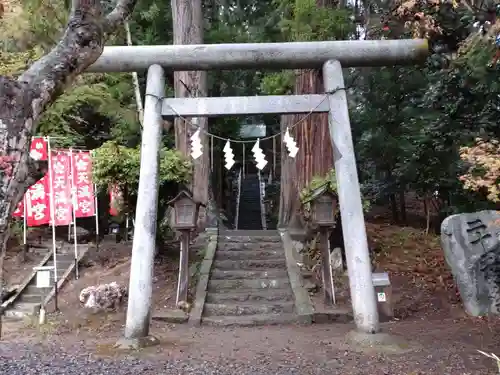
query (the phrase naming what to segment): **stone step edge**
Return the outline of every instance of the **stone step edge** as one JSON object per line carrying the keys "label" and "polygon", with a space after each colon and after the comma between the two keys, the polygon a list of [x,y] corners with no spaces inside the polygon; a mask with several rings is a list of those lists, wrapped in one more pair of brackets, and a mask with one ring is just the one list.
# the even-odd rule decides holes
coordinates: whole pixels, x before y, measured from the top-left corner
{"label": "stone step edge", "polygon": [[268,272],[271,273],[281,273],[285,276],[279,278],[286,278],[288,277],[287,270],[285,269],[278,269],[274,268],[264,269],[226,269],[215,267],[211,269],[211,274],[218,273],[223,273],[235,275],[247,273],[247,272],[264,273]]}
{"label": "stone step edge", "polygon": [[288,286],[286,286],[282,288],[257,288],[259,289],[251,288],[242,288],[234,289],[233,292],[229,293],[221,293],[217,291],[213,292],[214,291],[207,291],[207,294],[222,294],[226,295],[231,294],[241,295],[248,294],[272,294],[280,292],[286,292],[292,294],[293,294],[292,289]]}
{"label": "stone step edge", "polygon": [[297,323],[298,319],[297,315],[293,313],[284,313],[282,314],[264,314],[244,315],[238,316],[234,315],[220,316],[208,316],[202,317],[201,324],[216,326],[247,326],[270,325],[280,325]]}
{"label": "stone step edge", "polygon": [[234,301],[236,302],[222,303],[205,303],[205,306],[209,305],[212,306],[217,306],[238,307],[245,307],[266,306],[290,306],[294,305],[294,301],[278,301],[256,302],[238,302]]}
{"label": "stone step edge", "polygon": [[[208,283],[213,282],[217,284],[224,282],[240,281],[241,282],[253,282],[257,280],[263,280],[267,281],[274,280],[278,281],[281,285],[289,285],[290,281],[288,277],[281,277],[277,278],[271,277],[264,278],[266,277],[260,277],[258,278],[252,278],[230,279],[210,279]],[[249,289],[254,289],[252,288],[246,288]]]}

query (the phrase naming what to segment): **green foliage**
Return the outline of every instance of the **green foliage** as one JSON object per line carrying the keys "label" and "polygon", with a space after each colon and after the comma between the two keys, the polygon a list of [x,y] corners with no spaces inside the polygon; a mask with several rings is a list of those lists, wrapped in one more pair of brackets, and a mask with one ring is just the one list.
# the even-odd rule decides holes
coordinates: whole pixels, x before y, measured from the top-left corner
{"label": "green foliage", "polygon": [[319,7],[315,0],[296,0],[290,3],[286,0],[280,2],[286,10],[286,15],[280,24],[282,31],[287,39],[291,41],[304,41],[327,40],[331,39],[338,40],[348,39],[354,31],[354,25],[349,18],[353,12],[347,7],[342,9],[335,7]]}
{"label": "green foliage", "polygon": [[488,202],[477,193],[465,193],[457,177],[463,174],[464,164],[459,157],[459,146],[468,145],[478,136],[498,138],[500,134],[496,125],[500,110],[498,103],[500,88],[498,77],[499,67],[488,67],[495,52],[493,41],[478,34],[469,35],[465,30],[470,17],[462,16],[460,8],[456,13],[444,12],[433,14],[443,32],[442,42],[452,49],[465,40],[458,54],[434,53],[429,57],[424,67],[390,67],[375,69],[356,69],[359,78],[351,103],[351,116],[355,133],[355,143],[361,176],[370,196],[377,200],[386,202],[388,197],[404,191],[415,191],[422,197],[428,198],[439,192],[439,208],[444,215],[455,212],[488,208]]}
{"label": "green foliage", "polygon": [[[131,213],[136,206],[140,169],[140,147],[131,148],[122,146],[111,141],[105,143],[99,148],[94,151],[93,164],[93,177],[100,190],[107,190],[110,185],[119,186],[124,195],[124,206],[119,208],[122,213]],[[159,184],[159,200],[157,218],[157,234],[160,241],[172,231],[168,228],[167,202],[177,194],[179,186],[190,181],[192,166],[190,160],[186,160],[179,152],[164,147],[160,151]]]}
{"label": "green foliage", "polygon": [[0,42],[0,46],[3,51],[16,52],[21,52],[35,48],[40,49],[46,52],[57,43],[63,31],[68,19],[68,11],[63,0],[25,0],[21,2],[10,1],[8,7],[11,11],[4,16],[0,25],[0,35],[2,35]]}
{"label": "green foliage", "polygon": [[260,90],[263,93],[267,95],[289,95],[294,93],[295,75],[292,71],[283,71],[278,73],[271,73],[265,76],[261,83]]}
{"label": "green foliage", "polygon": [[42,56],[42,51],[38,48],[34,48],[23,52],[0,52],[0,75],[16,77],[26,70],[32,63]]}
{"label": "green foliage", "polygon": [[[122,146],[114,142],[106,142],[99,148],[94,151],[93,175],[95,183],[102,188],[108,188],[109,185],[118,185],[124,190],[126,189],[129,195],[133,196],[137,196],[140,166],[140,148],[130,148]],[[160,152],[160,160],[159,181],[160,187],[169,182],[184,183],[188,181],[191,173],[191,165],[190,161],[186,160],[176,151],[162,148]]]}
{"label": "green foliage", "polygon": [[140,128],[135,108],[131,105],[133,92],[131,76],[127,74],[102,74],[83,79],[63,96],[59,97],[57,101],[45,111],[39,124],[38,132],[43,135],[55,136],[58,146],[62,147],[79,146],[91,149],[98,147],[105,141],[112,138],[121,143],[135,146],[139,138]]}
{"label": "green foliage", "polygon": [[[309,201],[314,193],[317,189],[327,185],[327,190],[337,195],[337,181],[335,171],[336,170],[332,169],[324,176],[316,176],[312,178],[310,184],[303,189],[302,190],[299,195],[299,199],[302,205],[302,211],[303,217],[307,220],[309,220],[310,216],[311,205]],[[370,208],[370,201],[366,199],[362,198],[363,209],[367,212]]]}
{"label": "green foliage", "polygon": [[319,188],[327,184],[327,190],[336,194],[337,192],[337,184],[335,172],[332,168],[325,176],[316,176],[312,178],[310,184],[301,191],[299,196],[302,203],[307,202],[311,197],[314,192]]}

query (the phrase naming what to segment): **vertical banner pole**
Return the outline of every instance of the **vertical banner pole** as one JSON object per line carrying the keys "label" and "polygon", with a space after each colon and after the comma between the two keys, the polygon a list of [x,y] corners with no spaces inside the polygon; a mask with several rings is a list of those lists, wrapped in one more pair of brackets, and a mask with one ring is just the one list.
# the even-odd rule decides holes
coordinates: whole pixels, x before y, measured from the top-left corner
{"label": "vertical banner pole", "polygon": [[327,305],[332,306],[336,304],[335,296],[335,292],[332,273],[331,264],[329,242],[329,233],[327,228],[320,228],[321,265],[322,267],[322,277],[324,297],[324,303]]}
{"label": "vertical banner pole", "polygon": [[273,180],[275,179],[276,175],[276,165],[277,161],[276,148],[276,137],[274,137],[272,138],[273,146],[273,159],[272,172],[272,176]]}
{"label": "vertical banner pole", "polygon": [[50,137],[46,137],[47,145],[48,156],[49,178],[49,198],[50,212],[52,228],[52,238],[53,252],[54,274],[54,287],[55,292],[54,296],[55,310],[58,311],[58,303],[57,298],[58,294],[58,290],[57,261],[56,240],[55,223],[55,214],[54,210],[55,204],[54,205],[53,185],[53,179],[52,160],[50,140]]}
{"label": "vertical banner pole", "polygon": [[96,245],[97,251],[99,248],[99,222],[98,207],[97,190],[97,186],[98,185],[94,184],[94,199],[95,211],[95,215],[96,235]]}
{"label": "vertical banner pole", "polygon": [[29,250],[27,242],[27,211],[26,202],[27,204],[26,195],[28,193],[24,193],[26,194],[23,197],[23,243],[25,254],[27,254],[28,250]]}
{"label": "vertical banner pole", "polygon": [[[96,248],[98,251],[99,247],[99,224],[98,203],[97,190],[97,186],[94,182],[94,195],[95,215],[96,235],[96,240],[95,238],[96,244]],[[94,149],[91,153],[92,163],[93,167],[94,163],[93,157],[94,159],[95,155]],[[92,175],[93,177],[93,172]]]}
{"label": "vertical banner pole", "polygon": [[187,302],[187,297],[189,281],[189,258],[188,260],[189,252],[189,244],[190,232],[184,229],[181,233],[179,268],[179,275],[177,289],[176,304],[177,308],[181,302]]}
{"label": "vertical banner pole", "polygon": [[210,151],[211,155],[210,160],[210,167],[212,172],[213,172],[214,160],[214,150],[213,143],[214,145],[214,140],[213,136],[210,136]]}
{"label": "vertical banner pole", "polygon": [[242,146],[242,174],[243,180],[245,177],[245,143],[243,143]]}
{"label": "vertical banner pole", "polygon": [[79,278],[78,263],[78,247],[77,241],[76,218],[76,207],[78,203],[77,194],[77,189],[76,184],[74,185],[75,178],[74,173],[75,173],[74,169],[73,156],[73,151],[70,147],[70,163],[71,185],[72,203],[73,225],[74,249],[74,253],[75,259],[74,257],[75,269],[75,278],[77,279]]}
{"label": "vertical banner pole", "polygon": [[128,211],[125,216],[125,242],[129,241],[128,240],[129,226],[129,216]]}

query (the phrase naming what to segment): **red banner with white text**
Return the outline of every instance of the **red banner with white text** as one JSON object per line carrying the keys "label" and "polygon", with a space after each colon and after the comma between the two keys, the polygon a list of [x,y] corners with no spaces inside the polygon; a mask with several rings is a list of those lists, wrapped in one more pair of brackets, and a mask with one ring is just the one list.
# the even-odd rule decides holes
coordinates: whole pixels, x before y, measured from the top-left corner
{"label": "red banner with white text", "polygon": [[29,227],[47,224],[50,222],[50,189],[48,176],[46,175],[29,188],[25,196],[26,204],[26,212],[27,216],[26,220]]}
{"label": "red banner with white text", "polygon": [[30,150],[30,156],[35,160],[47,160],[48,158],[48,145],[46,139],[42,137],[34,137],[36,138],[32,138],[32,140]]}
{"label": "red banner with white text", "polygon": [[[50,219],[50,205],[49,196],[50,192],[49,187],[48,180],[45,176],[35,184],[29,188],[23,199],[19,202],[17,207],[13,214],[16,217],[24,217],[24,206],[26,203],[27,221],[27,226],[37,226],[49,223]],[[48,156],[48,145],[46,139],[42,137],[36,137],[32,139],[30,147],[30,156],[36,160],[47,160]]]}
{"label": "red banner with white text", "polygon": [[73,151],[72,156],[72,186],[74,195],[73,202],[75,206],[75,215],[77,218],[90,217],[95,215],[94,194],[94,186],[92,180],[92,160],[90,152],[77,152]]}
{"label": "red banner with white text", "polygon": [[51,152],[51,156],[52,190],[54,205],[54,223],[56,226],[69,225],[72,221],[72,206],[71,193],[70,170],[70,156],[68,151],[64,150],[56,150]]}

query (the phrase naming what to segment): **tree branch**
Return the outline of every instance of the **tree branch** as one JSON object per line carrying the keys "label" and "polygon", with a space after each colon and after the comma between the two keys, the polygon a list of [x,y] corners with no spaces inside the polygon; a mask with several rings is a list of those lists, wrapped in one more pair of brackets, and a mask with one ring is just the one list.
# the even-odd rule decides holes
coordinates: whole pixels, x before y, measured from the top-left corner
{"label": "tree branch", "polygon": [[105,32],[108,35],[115,32],[116,29],[129,17],[133,10],[136,4],[137,0],[119,0],[113,11],[109,13],[106,17]]}

